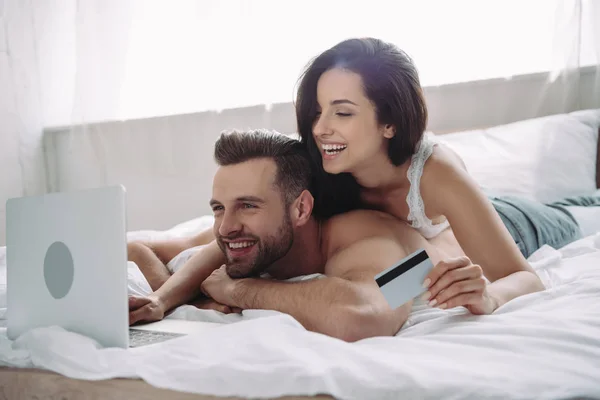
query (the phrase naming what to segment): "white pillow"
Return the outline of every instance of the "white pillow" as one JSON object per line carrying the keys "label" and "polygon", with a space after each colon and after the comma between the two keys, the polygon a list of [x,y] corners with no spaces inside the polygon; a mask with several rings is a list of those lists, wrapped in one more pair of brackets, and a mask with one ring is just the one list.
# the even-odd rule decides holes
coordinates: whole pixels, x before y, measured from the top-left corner
{"label": "white pillow", "polygon": [[127,232],[127,238],[128,242],[135,241],[147,241],[168,240],[172,239],[192,236],[212,227],[215,218],[211,215],[204,215],[199,217],[180,223],[167,230],[138,230]]}
{"label": "white pillow", "polygon": [[596,189],[596,164],[598,136],[598,130],[600,126],[600,108],[527,120],[482,130],[467,131],[437,136],[441,141],[446,143],[462,157],[469,171],[483,189],[497,195],[517,195],[544,202],[548,202],[569,196],[593,193]]}

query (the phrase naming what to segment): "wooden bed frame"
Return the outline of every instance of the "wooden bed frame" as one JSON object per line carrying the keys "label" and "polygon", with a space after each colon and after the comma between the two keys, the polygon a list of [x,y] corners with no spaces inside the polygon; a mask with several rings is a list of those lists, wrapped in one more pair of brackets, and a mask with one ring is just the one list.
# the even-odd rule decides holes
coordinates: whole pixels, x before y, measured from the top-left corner
{"label": "wooden bed frame", "polygon": [[[93,399],[112,400],[156,400],[160,399],[179,400],[220,400],[225,398],[205,395],[186,393],[157,388],[141,380],[135,379],[115,379],[99,381],[92,381],[71,379],[55,373],[34,369],[0,368],[0,400],[39,400],[43,399],[68,400],[89,400]],[[281,397],[282,400],[304,400],[308,397]],[[311,399],[331,399],[331,396],[316,396]],[[241,399],[229,397],[228,399]]]}
{"label": "wooden bed frame", "polygon": [[[138,379],[116,379],[97,381],[76,380],[52,372],[34,369],[6,368],[0,368],[0,400],[26,399],[31,400],[47,399],[68,400],[89,400],[94,399],[121,400],[155,400],[159,399],[182,400],[212,400],[223,399],[222,397],[185,393],[158,388]],[[596,169],[596,187],[600,190],[600,128],[597,148]],[[333,397],[326,395],[310,397],[302,396],[282,397],[281,399],[293,400],[314,399],[329,399]]]}

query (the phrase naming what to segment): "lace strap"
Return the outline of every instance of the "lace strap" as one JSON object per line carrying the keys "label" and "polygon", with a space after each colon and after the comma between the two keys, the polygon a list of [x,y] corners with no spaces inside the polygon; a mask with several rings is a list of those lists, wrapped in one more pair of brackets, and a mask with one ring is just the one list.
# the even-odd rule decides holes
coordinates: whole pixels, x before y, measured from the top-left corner
{"label": "lace strap", "polygon": [[433,227],[433,222],[425,215],[424,205],[420,190],[420,181],[423,173],[424,165],[427,160],[431,155],[436,142],[426,133],[423,137],[416,152],[411,158],[411,163],[407,172],[407,177],[410,183],[410,186],[406,201],[409,209],[409,213],[407,218],[413,228]]}

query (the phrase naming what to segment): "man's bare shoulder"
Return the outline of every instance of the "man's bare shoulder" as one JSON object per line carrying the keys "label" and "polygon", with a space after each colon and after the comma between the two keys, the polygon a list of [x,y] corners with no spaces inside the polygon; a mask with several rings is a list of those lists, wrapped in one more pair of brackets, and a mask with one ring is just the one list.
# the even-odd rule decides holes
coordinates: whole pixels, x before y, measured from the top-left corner
{"label": "man's bare shoulder", "polygon": [[399,233],[409,227],[405,222],[389,214],[383,212],[372,210],[356,210],[337,215],[331,218],[324,223],[323,230],[323,239],[327,245],[328,253],[332,254],[340,249],[348,247],[357,242],[374,237],[383,237],[393,238],[397,237]]}
{"label": "man's bare shoulder", "polygon": [[404,222],[388,214],[376,211],[360,210],[339,215],[329,220],[323,230],[323,238],[326,245],[327,262],[325,266],[325,275],[334,276],[354,281],[371,281],[376,274],[382,271],[407,254],[410,249],[421,247],[422,243],[418,239],[424,240],[420,234]]}

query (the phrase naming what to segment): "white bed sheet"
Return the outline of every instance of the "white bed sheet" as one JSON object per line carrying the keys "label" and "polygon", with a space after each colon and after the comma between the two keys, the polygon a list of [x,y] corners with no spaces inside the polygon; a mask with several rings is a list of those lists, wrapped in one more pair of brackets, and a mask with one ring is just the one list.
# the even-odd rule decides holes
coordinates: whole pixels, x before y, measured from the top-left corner
{"label": "white bed sheet", "polygon": [[169,317],[223,322],[223,326],[205,333],[176,339],[153,346],[127,350],[99,348],[93,340],[55,327],[33,330],[12,343],[6,338],[5,330],[0,330],[0,365],[48,369],[74,378],[95,380],[122,377],[141,378],[153,385],[176,390],[222,396],[267,397],[327,393],[341,399],[451,398],[456,399],[542,399],[600,397],[600,234],[596,234],[557,251],[548,247],[541,248],[530,260],[549,289],[543,292],[524,296],[505,305],[490,316],[472,316],[463,309],[439,310],[416,305],[407,323],[396,337],[368,339],[352,344],[307,331],[292,318],[281,313],[265,311],[247,311],[242,315],[224,315],[187,306],[181,307]]}

